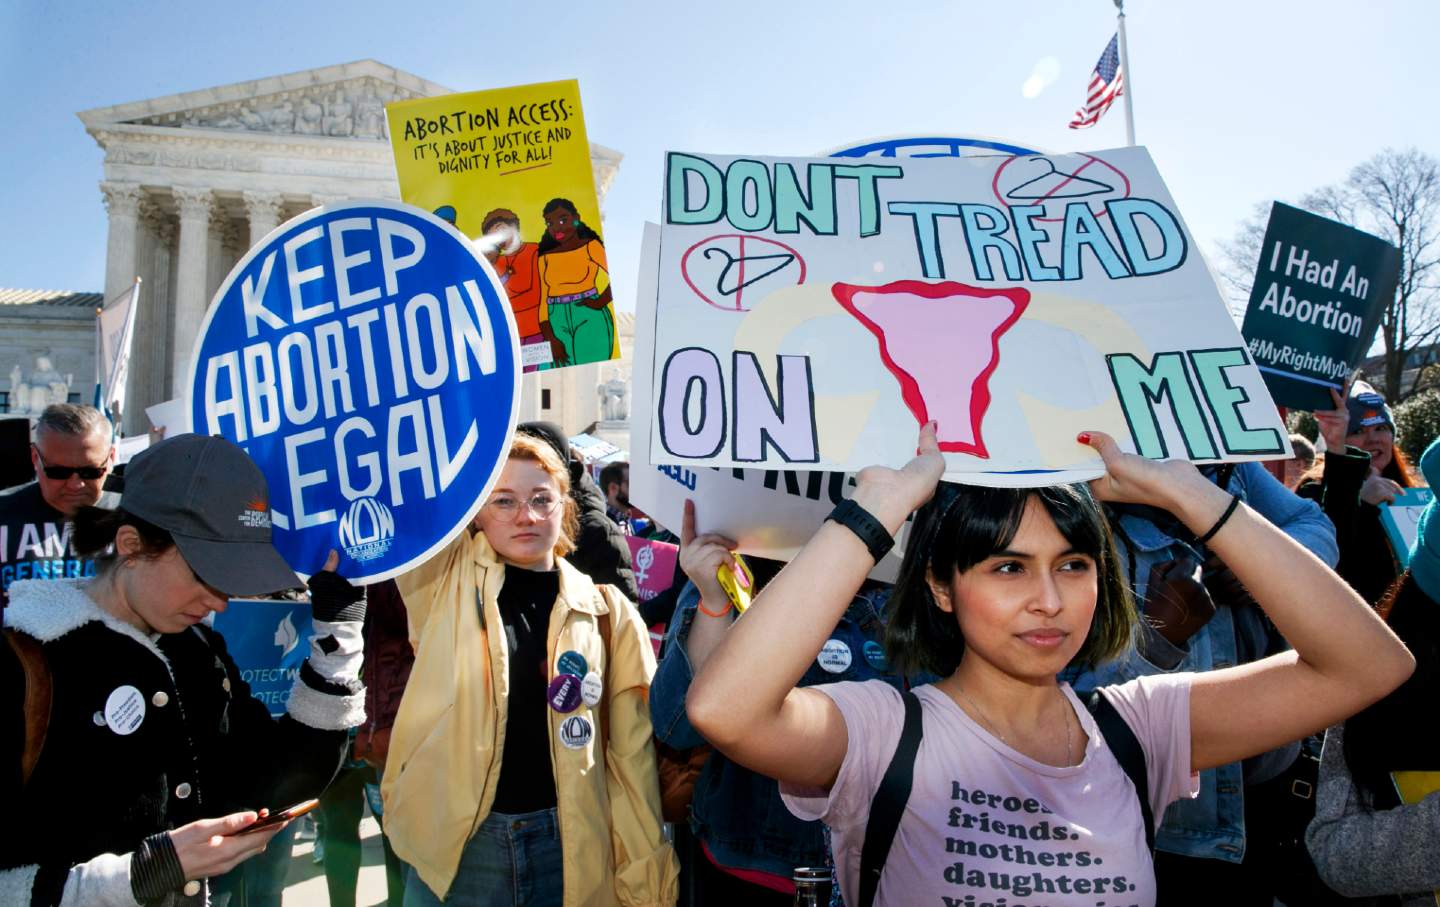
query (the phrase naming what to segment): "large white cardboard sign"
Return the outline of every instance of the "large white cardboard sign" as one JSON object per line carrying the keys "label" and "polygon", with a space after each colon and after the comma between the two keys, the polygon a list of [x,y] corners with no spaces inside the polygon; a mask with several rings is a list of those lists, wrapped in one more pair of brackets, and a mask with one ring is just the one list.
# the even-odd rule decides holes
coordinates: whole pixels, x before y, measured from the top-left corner
{"label": "large white cardboard sign", "polygon": [[[632,438],[629,476],[630,500],[645,513],[679,535],[686,498],[695,501],[697,533],[718,533],[735,540],[740,552],[788,562],[814,534],[834,506],[854,491],[850,474],[839,473],[671,466],[658,466],[650,462],[644,441],[647,429],[637,425]],[[656,264],[659,247],[659,226],[646,223],[642,241],[637,299],[654,303]],[[901,530],[896,546],[870,573],[873,578],[891,582],[897,577],[904,546],[905,530]],[[636,369],[632,378],[632,399],[635,412],[646,413],[651,395],[650,375],[643,369]],[[635,361],[647,362],[654,348],[653,321],[637,321]]]}
{"label": "large white cardboard sign", "polygon": [[918,425],[935,419],[950,479],[981,484],[1035,485],[1092,478],[1101,472],[1099,457],[1074,439],[1081,429],[1107,430],[1127,448],[1154,458],[1182,457],[1202,462],[1278,458],[1289,454],[1285,430],[1205,263],[1144,147],[1079,154],[847,161],[824,158],[758,158],[668,153],[655,298],[638,297],[638,320],[654,331],[654,349],[635,369],[651,373],[648,450],[654,464],[852,472],[876,462],[898,466],[913,456]]}

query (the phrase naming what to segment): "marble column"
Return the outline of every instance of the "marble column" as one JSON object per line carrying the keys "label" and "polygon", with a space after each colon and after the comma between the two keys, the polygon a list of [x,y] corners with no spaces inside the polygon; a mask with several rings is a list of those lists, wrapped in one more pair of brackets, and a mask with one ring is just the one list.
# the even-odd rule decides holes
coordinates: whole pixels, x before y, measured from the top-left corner
{"label": "marble column", "polygon": [[543,418],[541,407],[541,372],[532,372],[522,376],[519,390],[521,395],[518,411],[518,422],[536,421]]}
{"label": "marble column", "polygon": [[140,269],[144,282],[137,311],[128,396],[124,413],[124,428],[127,435],[143,433],[150,428],[145,408],[167,399],[165,381],[170,359],[169,336],[172,250],[175,237],[175,218],[151,202],[141,207],[142,235]]}
{"label": "marble column", "polygon": [[171,342],[171,371],[167,385],[169,397],[183,396],[188,390],[187,386],[192,348],[209,301],[206,294],[208,271],[209,223],[214,204],[213,192],[206,187],[174,186],[172,190],[179,212],[179,239],[177,276],[174,297],[174,332]]}
{"label": "marble column", "polygon": [[321,207],[342,202],[347,201],[349,197],[344,195],[330,194],[311,194],[311,200],[313,207]]}
{"label": "marble column", "polygon": [[284,196],[278,193],[247,191],[242,194],[249,223],[249,246],[253,247],[280,224]]}
{"label": "marble column", "polygon": [[132,285],[137,274],[137,234],[139,209],[143,196],[143,191],[138,183],[103,181],[100,185],[109,217],[104,295],[108,302]]}

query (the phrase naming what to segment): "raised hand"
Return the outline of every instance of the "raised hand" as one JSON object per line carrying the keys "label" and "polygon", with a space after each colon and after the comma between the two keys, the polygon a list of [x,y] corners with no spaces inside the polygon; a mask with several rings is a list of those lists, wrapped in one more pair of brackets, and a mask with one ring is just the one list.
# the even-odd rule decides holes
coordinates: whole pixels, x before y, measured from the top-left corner
{"label": "raised hand", "polygon": [[364,586],[355,586],[334,571],[340,562],[338,552],[331,548],[322,570],[312,575],[308,583],[311,599],[313,616],[317,620],[329,622],[349,620],[354,621],[363,621],[366,607],[366,590]]}
{"label": "raised hand", "polygon": [[916,456],[898,470],[876,465],[865,468],[856,477],[857,484],[854,500],[881,521],[892,533],[898,530],[908,516],[931,498],[944,472],[945,462],[936,437],[937,423],[932,420],[920,428]]}
{"label": "raised hand", "polygon": [[1339,454],[1345,452],[1349,420],[1349,413],[1343,396],[1332,387],[1329,392],[1335,405],[1333,410],[1319,410],[1312,412],[1319,428],[1319,432],[1324,441],[1327,450]]}
{"label": "raised hand", "polygon": [[718,579],[718,571],[725,566],[741,576],[733,554],[737,544],[729,538],[713,533],[696,535],[694,502],[687,499],[684,506],[679,559],[679,565],[701,593],[702,599],[713,610],[726,600],[727,596]]}
{"label": "raised hand", "polygon": [[1093,494],[1101,501],[1150,505],[1175,512],[1174,503],[1183,499],[1184,491],[1201,486],[1215,487],[1203,478],[1193,464],[1182,460],[1158,461],[1123,451],[1110,435],[1097,431],[1080,433],[1076,440],[1093,448],[1102,456],[1106,470],[1105,474],[1089,483]]}
{"label": "raised hand", "polygon": [[1405,490],[1398,483],[1381,475],[1377,470],[1371,467],[1370,474],[1362,485],[1360,492],[1360,499],[1366,503],[1377,506],[1382,503],[1391,503]]}

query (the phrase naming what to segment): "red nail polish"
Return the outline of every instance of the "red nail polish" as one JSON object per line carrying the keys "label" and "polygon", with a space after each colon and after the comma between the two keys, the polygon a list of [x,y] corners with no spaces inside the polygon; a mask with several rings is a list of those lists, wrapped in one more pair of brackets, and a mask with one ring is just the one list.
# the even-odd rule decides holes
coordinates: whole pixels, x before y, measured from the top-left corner
{"label": "red nail polish", "polygon": [[1077,441],[1082,444],[1089,444],[1091,440],[1091,434],[1088,432],[1082,432],[1077,435]]}

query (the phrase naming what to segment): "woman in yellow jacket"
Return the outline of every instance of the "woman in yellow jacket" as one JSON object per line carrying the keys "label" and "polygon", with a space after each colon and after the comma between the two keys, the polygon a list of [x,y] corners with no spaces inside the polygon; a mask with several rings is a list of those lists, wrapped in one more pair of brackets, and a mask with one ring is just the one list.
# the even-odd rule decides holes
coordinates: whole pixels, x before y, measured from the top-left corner
{"label": "woman in yellow jacket", "polygon": [[405,905],[612,905],[669,907],[677,898],[678,862],[662,835],[657,775],[647,699],[655,664],[648,632],[632,603],[610,586],[597,586],[561,558],[571,549],[576,520],[567,471],[548,444],[519,435],[495,489],[467,532],[421,567],[396,580],[407,607],[416,661],[395,723],[383,783],[386,829],[397,854],[411,866]]}

